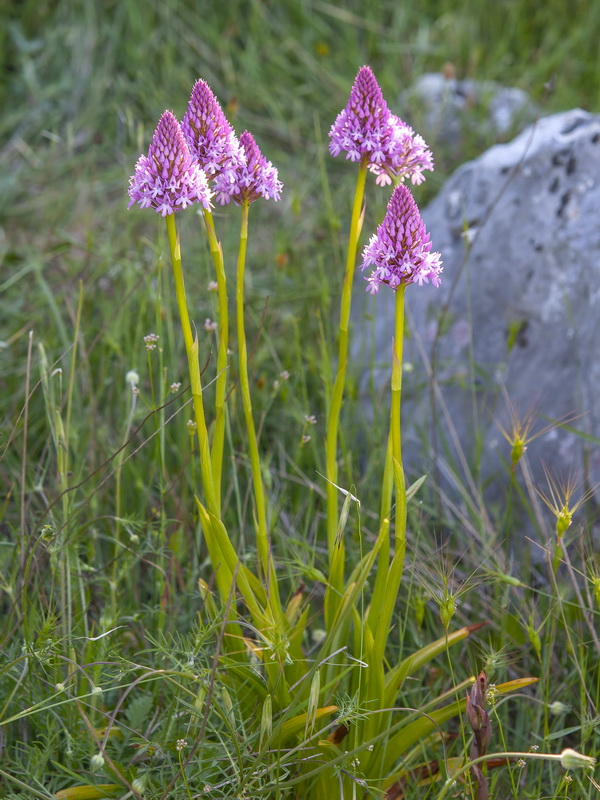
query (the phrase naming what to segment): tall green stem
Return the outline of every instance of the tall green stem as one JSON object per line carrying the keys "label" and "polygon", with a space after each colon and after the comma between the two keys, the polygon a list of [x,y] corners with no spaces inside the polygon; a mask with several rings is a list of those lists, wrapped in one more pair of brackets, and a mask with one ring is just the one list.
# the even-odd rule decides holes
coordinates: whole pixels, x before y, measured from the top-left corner
{"label": "tall green stem", "polygon": [[204,218],[210,249],[216,272],[219,315],[216,390],[215,407],[216,417],[211,451],[213,480],[217,502],[220,509],[225,426],[225,403],[227,387],[227,356],[229,333],[227,287],[222,248],[217,238],[212,213],[204,209]]}
{"label": "tall green stem", "polygon": [[401,405],[402,371],[404,329],[404,306],[405,284],[401,283],[396,292],[395,327],[395,333],[393,345],[391,390],[392,394],[391,407],[391,430],[392,452],[394,468],[394,482],[396,497],[396,526],[395,530],[396,548],[405,546],[406,522],[406,494],[404,474],[402,462],[401,427]]}
{"label": "tall green stem", "polygon": [[[329,581],[333,590],[339,592],[343,585],[343,542],[337,542],[338,556],[334,559],[336,544],[338,521],[338,491],[335,485],[338,479],[337,450],[339,419],[343,397],[348,353],[348,338],[352,289],[358,244],[362,223],[362,207],[367,169],[367,165],[363,162],[360,166],[357,180],[351,221],[345,274],[342,292],[340,320],[337,372],[333,388],[329,412],[326,442],[327,512],[327,535],[330,572]],[[335,566],[332,574],[332,566],[335,559]]]}
{"label": "tall green stem", "polygon": [[[244,310],[244,277],[247,246],[249,205],[247,200],[242,205],[242,216],[237,267],[236,299],[237,332],[239,355],[239,376],[244,415],[247,432],[256,510],[257,526],[257,548],[262,569],[265,576],[269,576],[269,547],[265,499],[257,440],[253,416],[248,374],[247,351]],[[272,594],[276,594],[276,587],[272,586]]]}
{"label": "tall green stem", "polygon": [[[392,349],[392,362],[390,432],[383,485],[383,489],[386,500],[386,506],[382,506],[382,525],[385,518],[387,502],[390,496],[390,463],[392,470],[396,504],[395,525],[395,552],[388,567],[389,548],[382,547],[382,558],[387,560],[379,562],[374,598],[378,599],[377,608],[381,608],[381,617],[373,622],[375,633],[375,651],[378,657],[383,657],[385,645],[402,577],[405,557],[407,507],[405,481],[402,460],[401,435],[401,403],[404,324],[404,306],[405,284],[401,283],[396,291],[395,328]],[[383,597],[380,606],[378,597]]]}
{"label": "tall green stem", "polygon": [[174,215],[170,214],[166,218],[167,228],[175,285],[178,307],[187,357],[193,403],[193,407],[199,445],[201,470],[204,490],[208,509],[220,520],[220,509],[214,487],[210,448],[204,410],[197,338],[193,334],[188,311],[181,258],[180,247],[175,224]]}

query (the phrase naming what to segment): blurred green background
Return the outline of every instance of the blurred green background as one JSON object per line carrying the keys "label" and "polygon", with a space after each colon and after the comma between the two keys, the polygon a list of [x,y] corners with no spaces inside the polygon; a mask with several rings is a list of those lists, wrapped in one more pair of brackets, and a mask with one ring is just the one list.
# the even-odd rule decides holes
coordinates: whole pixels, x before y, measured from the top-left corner
{"label": "blurred green background", "polygon": [[[146,152],[155,124],[165,107],[182,117],[194,81],[201,76],[212,86],[238,132],[250,127],[267,156],[278,166],[286,188],[276,225],[269,233],[266,258],[293,272],[315,260],[314,242],[335,265],[337,253],[327,254],[320,243],[348,219],[347,194],[354,182],[354,170],[327,155],[327,131],[345,102],[359,66],[371,64],[393,111],[399,94],[425,71],[439,71],[449,63],[459,78],[491,79],[526,90],[546,113],[578,106],[595,111],[600,105],[600,52],[596,34],[600,26],[600,4],[591,0],[547,0],[494,0],[351,1],[342,4],[308,0],[199,2],[187,0],[6,0],[0,6],[0,261],[0,339],[13,345],[31,325],[44,324],[45,333],[59,348],[68,345],[63,310],[73,306],[78,278],[102,295],[102,279],[122,277],[133,241],[146,233],[155,239],[156,220],[135,210],[125,214],[127,180],[140,153]],[[492,142],[467,141],[464,152],[447,153],[442,142],[430,141],[438,167],[418,195],[421,204],[435,192],[456,163],[476,153]],[[6,353],[1,376],[21,374],[22,346],[15,361]],[[379,218],[384,197],[373,205],[371,225]],[[102,307],[90,315],[97,327]]]}

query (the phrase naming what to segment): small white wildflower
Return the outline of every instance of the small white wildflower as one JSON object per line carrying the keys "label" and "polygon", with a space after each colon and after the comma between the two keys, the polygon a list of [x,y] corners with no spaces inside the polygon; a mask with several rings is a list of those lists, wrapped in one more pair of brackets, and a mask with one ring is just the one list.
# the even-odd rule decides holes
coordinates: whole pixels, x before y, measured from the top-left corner
{"label": "small white wildflower", "polygon": [[317,419],[315,415],[305,415],[305,421],[307,424],[314,425],[317,423]]}
{"label": "small white wildflower", "polygon": [[172,393],[174,393],[178,392],[181,387],[181,382],[173,382],[170,386],[170,390],[168,390]]}
{"label": "small white wildflower", "polygon": [[372,752],[374,750],[374,746],[375,745],[371,744],[369,746],[368,744],[367,750]]}
{"label": "small white wildflower", "polygon": [[140,394],[140,390],[138,386],[133,386],[132,389],[132,394],[136,396],[139,396]]}
{"label": "small white wildflower", "polygon": [[217,327],[217,323],[216,321],[212,321],[210,318],[206,318],[204,324],[204,329],[208,332],[214,331]]}
{"label": "small white wildflower", "polygon": [[278,390],[280,385],[280,381],[276,379],[273,382],[273,388],[276,392]]}
{"label": "small white wildflower", "polygon": [[176,748],[178,752],[181,752],[186,746],[187,748],[187,741],[182,738],[177,740],[176,744]]}
{"label": "small white wildflower", "polygon": [[197,428],[197,423],[193,420],[189,419],[186,423],[190,433],[192,434],[196,432]]}
{"label": "small white wildflower", "polygon": [[207,288],[209,292],[217,292],[218,290],[218,284],[215,280],[211,280],[208,284]]}
{"label": "small white wildflower", "polygon": [[125,379],[126,383],[130,385],[132,388],[138,386],[140,379],[139,374],[133,370],[129,370],[126,374]]}
{"label": "small white wildflower", "polygon": [[535,744],[536,745],[533,745],[529,748],[530,752],[535,752],[539,751],[539,745]]}
{"label": "small white wildflower", "polygon": [[301,439],[301,443],[304,444],[308,443],[311,439],[311,436],[306,434],[304,434]]}
{"label": "small white wildflower", "polygon": [[521,768],[525,767],[526,765],[526,761],[523,759],[519,759],[516,763],[517,766]]}
{"label": "small white wildflower", "polygon": [[280,374],[280,378],[284,381],[288,380],[290,376],[290,374],[287,370],[283,370]]}
{"label": "small white wildflower", "polygon": [[151,333],[144,336],[143,338],[146,345],[147,350],[150,351],[156,349],[156,344],[159,340],[160,336],[154,333]]}

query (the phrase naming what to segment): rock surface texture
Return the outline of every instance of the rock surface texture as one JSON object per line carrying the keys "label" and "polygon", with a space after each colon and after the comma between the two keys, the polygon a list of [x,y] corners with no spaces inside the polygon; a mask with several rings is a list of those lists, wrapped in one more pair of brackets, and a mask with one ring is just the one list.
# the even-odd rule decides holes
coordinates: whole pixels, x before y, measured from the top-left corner
{"label": "rock surface texture", "polygon": [[438,73],[425,73],[408,89],[400,95],[399,103],[409,118],[411,109],[421,109],[422,119],[419,120],[426,138],[432,134],[434,140],[456,145],[470,132],[485,136],[502,137],[514,133],[536,118],[538,111],[535,105],[523,90],[512,87],[504,87],[492,81],[461,80]]}
{"label": "rock surface texture", "polygon": [[[407,460],[422,463],[424,438],[438,467],[448,478],[447,463],[455,463],[460,474],[460,448],[473,464],[476,426],[484,437],[482,464],[486,475],[496,470],[507,475],[510,450],[497,425],[511,430],[506,394],[521,420],[532,410],[537,416],[530,433],[543,429],[549,421],[580,414],[569,425],[596,439],[595,443],[556,426],[530,443],[527,454],[534,483],[547,492],[542,462],[556,479],[573,474],[587,475],[588,487],[600,480],[600,212],[600,116],[575,110],[541,119],[508,144],[494,146],[477,159],[460,167],[423,214],[434,247],[445,261],[442,288],[409,286],[405,295],[411,336],[405,346],[405,398],[403,408],[403,430],[408,435]],[[393,292],[381,291],[374,301],[376,310],[373,328],[378,364],[378,385],[388,378],[393,324]],[[432,367],[441,392],[432,406],[426,375]],[[489,457],[494,448],[498,457]]]}

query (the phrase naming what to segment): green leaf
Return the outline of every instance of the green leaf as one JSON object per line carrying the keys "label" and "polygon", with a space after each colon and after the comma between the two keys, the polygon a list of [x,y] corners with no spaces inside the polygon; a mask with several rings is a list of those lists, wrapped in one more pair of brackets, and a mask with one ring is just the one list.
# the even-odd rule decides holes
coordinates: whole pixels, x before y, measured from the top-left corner
{"label": "green leaf", "polygon": [[486,623],[479,623],[474,625],[463,627],[424,646],[408,657],[395,667],[389,671],[386,677],[386,700],[384,704],[388,707],[392,707],[401,688],[407,676],[415,673],[448,648],[463,640],[473,632],[481,627]]}

